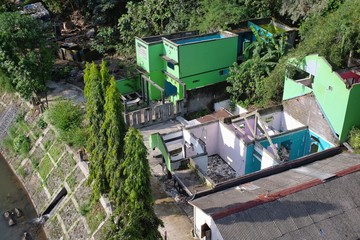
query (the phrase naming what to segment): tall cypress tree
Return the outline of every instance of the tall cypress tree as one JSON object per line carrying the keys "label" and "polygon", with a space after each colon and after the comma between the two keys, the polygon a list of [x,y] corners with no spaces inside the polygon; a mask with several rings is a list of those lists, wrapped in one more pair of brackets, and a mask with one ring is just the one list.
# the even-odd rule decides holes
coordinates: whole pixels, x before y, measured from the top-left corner
{"label": "tall cypress tree", "polygon": [[158,228],[163,222],[155,215],[153,207],[154,202],[153,202],[151,190],[150,179],[151,174],[149,164],[147,158],[147,149],[143,142],[143,138],[138,129],[130,128],[126,134],[125,139],[124,159],[121,163],[118,170],[119,175],[122,179],[121,184],[121,190],[118,196],[117,202],[119,206],[117,206],[119,217],[118,226],[118,230],[115,236],[112,237],[115,239],[125,239],[138,240],[142,239],[155,240],[161,238]]}
{"label": "tall cypress tree", "polygon": [[117,176],[116,169],[118,169],[120,163],[123,158],[124,154],[124,139],[126,132],[127,128],[124,121],[123,114],[123,106],[121,100],[121,96],[116,88],[115,79],[111,77],[110,84],[106,92],[105,103],[104,110],[105,108],[105,120],[102,126],[103,131],[106,133],[108,147],[107,152],[105,163],[105,173],[110,185],[110,197],[114,200],[118,191],[121,191],[120,186],[120,181]]}
{"label": "tall cypress tree", "polygon": [[104,108],[106,91],[110,83],[110,76],[104,60],[101,65],[100,71],[95,63],[87,64],[84,73],[84,80],[85,84],[84,93],[87,100],[86,107],[86,114],[89,125],[89,138],[87,144],[87,152],[90,153],[89,159],[90,161],[90,173],[88,181],[91,183],[94,182],[93,189],[94,196],[97,198],[101,194],[109,191],[109,183],[105,173],[105,164],[107,152],[107,138],[105,130],[101,127],[105,120],[105,112]]}

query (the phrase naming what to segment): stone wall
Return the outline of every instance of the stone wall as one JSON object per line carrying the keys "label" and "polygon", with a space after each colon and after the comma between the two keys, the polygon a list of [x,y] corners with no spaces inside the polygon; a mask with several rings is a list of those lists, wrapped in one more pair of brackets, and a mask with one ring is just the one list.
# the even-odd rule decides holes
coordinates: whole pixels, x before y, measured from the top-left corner
{"label": "stone wall", "polygon": [[[21,111],[26,113],[24,124],[21,128],[31,140],[31,151],[25,156],[21,156],[3,148],[2,153],[11,167],[23,184],[33,202],[38,215],[41,215],[47,208],[63,187],[67,190],[67,194],[53,210],[50,215],[44,226],[45,231],[49,239],[102,239],[102,231],[104,224],[108,223],[111,210],[107,201],[103,198],[88,210],[88,201],[91,193],[91,189],[87,184],[88,168],[87,163],[81,161],[76,150],[66,145],[59,140],[55,131],[50,125],[45,129],[40,129],[36,124],[39,117],[39,112],[31,108],[28,104],[24,103],[15,96],[10,97],[4,93],[0,98],[0,123],[6,122],[7,126],[15,122],[16,114],[9,114],[9,111],[17,113]],[[3,128],[3,133],[9,130],[9,128]],[[7,134],[3,134],[2,138]]]}

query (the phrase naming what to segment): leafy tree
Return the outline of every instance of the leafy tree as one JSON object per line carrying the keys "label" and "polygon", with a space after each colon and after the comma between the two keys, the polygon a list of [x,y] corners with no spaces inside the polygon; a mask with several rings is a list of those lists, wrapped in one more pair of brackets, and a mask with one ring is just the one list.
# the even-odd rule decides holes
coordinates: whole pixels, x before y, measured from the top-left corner
{"label": "leafy tree", "polygon": [[283,15],[288,16],[293,22],[297,22],[305,20],[310,17],[315,15],[316,16],[325,15],[337,9],[345,0],[283,0],[281,5],[280,14]]}
{"label": "leafy tree", "polygon": [[51,70],[53,63],[54,55],[51,44],[48,40],[49,36],[46,26],[40,21],[26,15],[21,15],[18,13],[11,13],[8,12],[0,14],[0,71],[7,76],[7,78],[16,91],[19,92],[22,97],[29,99],[33,93],[37,94],[46,90],[45,82],[50,78]]}
{"label": "leafy tree", "polygon": [[110,81],[110,76],[105,62],[103,61],[99,72],[98,68],[95,63],[87,64],[84,73],[84,80],[85,84],[84,93],[87,100],[86,107],[87,110],[86,115],[89,126],[88,133],[89,131],[89,137],[86,149],[90,154],[90,173],[88,181],[90,182],[94,182],[93,191],[95,198],[99,197],[103,193],[108,192],[109,188],[109,183],[105,171],[105,161],[107,153],[107,137],[105,131],[101,127],[105,119],[105,112],[104,108],[106,91]]}
{"label": "leafy tree", "polygon": [[292,58],[297,58],[300,62],[302,58],[310,54],[318,54],[326,58],[330,63],[334,69],[346,67],[347,61],[350,51],[360,52],[360,30],[356,24],[360,19],[357,13],[360,11],[360,0],[355,0],[353,1],[347,0],[335,11],[327,14],[326,16],[317,16],[307,21],[302,25],[300,33],[303,40],[293,51],[279,60],[280,63],[276,66],[269,76],[264,79],[265,86],[264,95],[270,101],[281,101],[282,95],[284,78],[287,67],[287,59]]}
{"label": "leafy tree", "polygon": [[147,150],[140,132],[136,129],[130,128],[126,134],[125,139],[125,154],[123,162],[120,165],[118,169],[119,176],[121,179],[121,187],[118,192],[117,211],[119,218],[117,222],[117,226],[113,226],[112,232],[109,233],[109,239],[125,239],[138,240],[143,239],[156,240],[162,237],[157,229],[162,223],[154,213],[150,182],[150,176],[151,176],[149,164],[147,160]]}
{"label": "leafy tree", "polygon": [[229,76],[226,80],[231,84],[227,88],[227,90],[231,95],[232,102],[236,102],[246,107],[250,104],[258,104],[262,105],[267,99],[265,98],[264,91],[266,87],[264,83],[264,78],[267,77],[277,64],[279,58],[286,53],[286,42],[285,37],[281,35],[274,37],[270,37],[258,34],[253,28],[253,31],[257,39],[257,40],[249,45],[245,50],[244,55],[250,55],[249,59],[239,65],[235,64],[230,70]]}
{"label": "leafy tree", "polygon": [[228,25],[238,23],[239,21],[257,17],[257,18],[264,17],[268,17],[274,14],[274,13],[277,8],[277,0],[210,0],[200,0],[199,8],[196,11],[195,19],[192,19],[191,26],[198,29],[202,32],[216,31],[220,29],[226,29]]}
{"label": "leafy tree", "polygon": [[119,52],[131,55],[134,51],[134,39],[136,36],[140,37],[187,30],[193,10],[197,5],[197,1],[187,0],[143,0],[137,3],[131,1],[127,3],[126,7],[127,9],[127,13],[122,15],[119,19],[118,25],[119,37],[120,42],[117,47]]}

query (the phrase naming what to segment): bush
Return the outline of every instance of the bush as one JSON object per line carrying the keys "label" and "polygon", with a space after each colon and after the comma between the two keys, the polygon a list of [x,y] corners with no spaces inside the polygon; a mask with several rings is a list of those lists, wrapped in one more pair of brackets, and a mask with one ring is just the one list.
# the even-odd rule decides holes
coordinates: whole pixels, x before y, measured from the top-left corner
{"label": "bush", "polygon": [[47,114],[47,118],[49,122],[53,125],[59,130],[64,132],[69,131],[81,125],[83,118],[83,112],[80,108],[80,107],[74,104],[69,101],[62,101],[57,103],[48,110]]}
{"label": "bush", "polygon": [[48,124],[46,122],[43,118],[42,116],[41,118],[39,118],[36,124],[38,128],[43,129],[45,129],[46,128]]}
{"label": "bush", "polygon": [[350,132],[350,137],[349,142],[352,147],[353,147],[356,153],[360,153],[360,129],[354,127]]}
{"label": "bush", "polygon": [[21,154],[22,155],[26,155],[30,150],[30,138],[24,135],[19,135],[13,139],[13,147],[14,151]]}

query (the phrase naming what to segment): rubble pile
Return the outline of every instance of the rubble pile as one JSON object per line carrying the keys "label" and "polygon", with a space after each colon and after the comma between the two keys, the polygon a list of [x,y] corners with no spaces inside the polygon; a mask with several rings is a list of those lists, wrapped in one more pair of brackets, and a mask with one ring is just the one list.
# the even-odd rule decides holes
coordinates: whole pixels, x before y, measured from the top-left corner
{"label": "rubble pile", "polygon": [[220,156],[216,154],[216,155],[209,156],[208,159],[207,176],[216,183],[222,182],[233,178],[236,177],[236,173]]}

